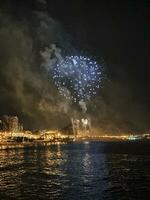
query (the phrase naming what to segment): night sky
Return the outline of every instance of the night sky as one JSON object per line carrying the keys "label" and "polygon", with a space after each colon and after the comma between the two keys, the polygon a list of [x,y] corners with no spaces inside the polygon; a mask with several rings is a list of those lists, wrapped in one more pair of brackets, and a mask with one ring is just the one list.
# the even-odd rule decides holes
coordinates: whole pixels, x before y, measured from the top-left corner
{"label": "night sky", "polygon": [[93,125],[98,132],[104,131],[118,133],[118,132],[127,131],[142,132],[150,129],[150,124],[150,63],[149,58],[150,42],[149,38],[150,32],[149,20],[150,14],[150,2],[145,0],[141,1],[133,0],[123,2],[118,0],[110,1],[91,1],[79,0],[73,1],[47,0],[6,0],[0,2],[0,117],[4,114],[13,115],[18,115],[22,120],[26,128],[30,129],[63,127],[69,124],[70,117],[81,115],[81,109],[76,105],[71,105],[66,103],[65,99],[60,95],[49,74],[43,66],[43,62],[40,52],[52,44],[54,44],[61,49],[63,55],[67,55],[73,52],[83,53],[93,56],[99,63],[104,60],[104,71],[105,77],[101,88],[97,91],[97,95],[87,102],[87,115],[91,117]]}

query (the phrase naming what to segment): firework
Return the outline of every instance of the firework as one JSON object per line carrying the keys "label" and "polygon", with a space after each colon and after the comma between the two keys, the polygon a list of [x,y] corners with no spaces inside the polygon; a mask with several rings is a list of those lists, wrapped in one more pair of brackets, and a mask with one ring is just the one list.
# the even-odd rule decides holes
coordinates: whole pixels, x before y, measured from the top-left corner
{"label": "firework", "polygon": [[[98,65],[96,61],[94,61],[87,57],[81,56],[66,56],[65,58],[60,60],[56,65],[53,70],[53,79],[55,84],[58,88],[59,91],[61,95],[65,96],[67,98],[72,98],[73,102],[85,101],[89,100],[91,96],[95,95],[96,93],[96,89],[100,87],[101,80],[102,78],[101,74],[102,66]],[[70,92],[71,95],[66,95],[66,90]]]}

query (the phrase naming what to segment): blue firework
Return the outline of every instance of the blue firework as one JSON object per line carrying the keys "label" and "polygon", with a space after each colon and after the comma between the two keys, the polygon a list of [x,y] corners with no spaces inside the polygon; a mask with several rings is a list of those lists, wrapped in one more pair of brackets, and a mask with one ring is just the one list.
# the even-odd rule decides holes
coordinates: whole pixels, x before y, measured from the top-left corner
{"label": "blue firework", "polygon": [[96,93],[96,89],[100,87],[100,85],[102,78],[102,66],[98,65],[96,61],[94,61],[87,57],[83,56],[66,56],[65,58],[60,60],[56,65],[53,70],[53,77],[55,85],[57,86],[60,93],[61,94],[67,98],[68,98],[68,96],[66,92],[66,90],[70,92],[72,100],[75,102],[78,102],[82,100],[85,101],[89,100],[91,96],[95,95]]}

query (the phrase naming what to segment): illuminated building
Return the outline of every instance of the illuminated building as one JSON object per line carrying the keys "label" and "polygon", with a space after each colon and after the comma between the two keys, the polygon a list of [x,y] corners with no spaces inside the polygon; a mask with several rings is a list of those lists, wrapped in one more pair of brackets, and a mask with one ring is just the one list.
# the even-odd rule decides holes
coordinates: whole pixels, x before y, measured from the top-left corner
{"label": "illuminated building", "polygon": [[56,138],[57,138],[58,134],[58,130],[45,130],[47,131],[43,131],[43,133],[41,135],[41,139],[46,140],[52,140]]}
{"label": "illuminated building", "polygon": [[2,118],[1,123],[1,127],[3,131],[14,132],[23,131],[23,124],[20,124],[17,116],[10,116],[4,115]]}

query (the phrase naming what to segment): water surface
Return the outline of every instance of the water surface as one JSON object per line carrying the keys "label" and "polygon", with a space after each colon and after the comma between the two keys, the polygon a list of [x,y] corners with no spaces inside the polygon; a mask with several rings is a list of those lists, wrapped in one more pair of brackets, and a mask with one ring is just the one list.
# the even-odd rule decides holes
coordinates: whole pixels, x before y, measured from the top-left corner
{"label": "water surface", "polygon": [[144,143],[138,142],[131,143],[125,142],[114,142],[110,143],[98,142],[91,142],[88,144],[80,143],[76,143],[53,145],[48,147],[24,149],[0,150],[0,200],[11,199],[41,199],[45,200],[49,199],[60,200],[64,199],[79,200],[105,200],[109,199],[118,200],[140,200],[149,199],[150,193],[150,145],[148,142]]}

